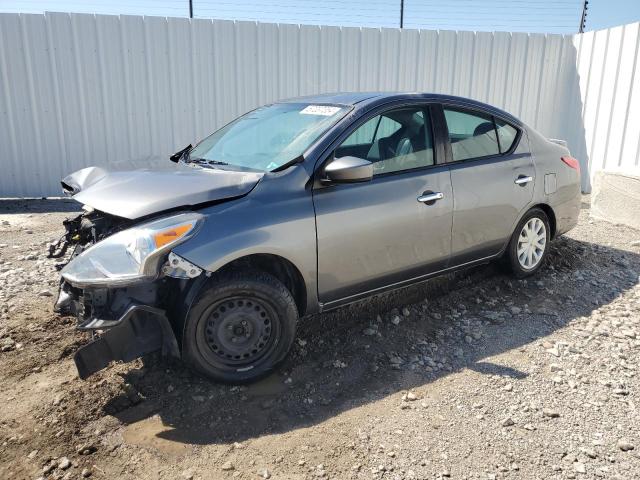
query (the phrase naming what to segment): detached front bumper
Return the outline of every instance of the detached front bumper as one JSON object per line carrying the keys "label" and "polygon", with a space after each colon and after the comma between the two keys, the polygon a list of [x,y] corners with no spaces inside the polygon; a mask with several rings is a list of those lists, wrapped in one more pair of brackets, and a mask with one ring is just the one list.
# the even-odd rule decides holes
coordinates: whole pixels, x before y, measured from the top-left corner
{"label": "detached front bumper", "polygon": [[[84,379],[106,367],[113,361],[129,362],[146,354],[161,350],[162,354],[179,358],[180,354],[177,342],[171,326],[163,310],[149,306],[132,304],[126,311],[123,316],[116,320],[92,319],[91,324],[95,325],[116,324],[98,338],[76,352],[74,359],[80,378]],[[79,328],[85,330],[89,327]]]}
{"label": "detached front bumper", "polygon": [[73,357],[80,377],[84,379],[106,367],[113,361],[129,362],[146,354],[159,351],[164,355],[180,358],[180,352],[174,331],[165,310],[159,306],[162,295],[158,290],[164,290],[167,285],[158,285],[154,282],[134,287],[113,289],[80,289],[63,282],[56,307],[58,311],[73,314],[78,318],[77,329],[82,331],[99,332],[96,339],[79,349]]}

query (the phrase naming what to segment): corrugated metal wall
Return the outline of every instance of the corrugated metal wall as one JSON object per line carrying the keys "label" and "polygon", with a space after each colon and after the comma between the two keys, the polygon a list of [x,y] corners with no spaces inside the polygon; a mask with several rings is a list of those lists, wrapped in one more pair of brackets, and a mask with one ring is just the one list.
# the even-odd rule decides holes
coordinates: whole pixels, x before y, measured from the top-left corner
{"label": "corrugated metal wall", "polygon": [[[575,152],[583,153],[595,148],[585,141],[576,54],[579,49],[581,69],[588,39],[575,41],[571,36],[298,26],[179,18],[69,14],[0,14],[0,197],[54,195],[60,192],[58,181],[64,175],[87,165],[110,165],[123,161],[148,161],[159,156],[163,162],[170,153],[197,140],[248,109],[282,98],[331,91],[401,90],[449,93],[474,98],[506,109],[549,136],[567,139]],[[630,124],[639,112],[627,112]],[[605,33],[609,44],[617,34]],[[637,41],[637,24],[626,29],[634,32]],[[591,47],[596,64],[599,50]],[[597,45],[603,34],[598,33],[593,43]],[[592,108],[584,113],[591,122]],[[588,93],[596,87],[588,82]]]}
{"label": "corrugated metal wall", "polygon": [[635,23],[604,30],[574,36],[574,43],[578,53],[577,61],[580,89],[582,93],[582,116],[585,133],[585,142],[582,149],[575,152],[577,156],[587,159],[591,177],[600,170],[623,172],[640,176],[640,67],[639,63],[640,33],[640,23]]}

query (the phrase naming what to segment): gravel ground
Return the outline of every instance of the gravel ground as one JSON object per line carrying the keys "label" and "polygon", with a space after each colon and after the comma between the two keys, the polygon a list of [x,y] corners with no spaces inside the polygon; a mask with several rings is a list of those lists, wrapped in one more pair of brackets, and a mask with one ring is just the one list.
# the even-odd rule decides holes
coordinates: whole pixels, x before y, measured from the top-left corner
{"label": "gravel ground", "polygon": [[77,378],[71,355],[88,338],[74,330],[74,320],[51,313],[57,279],[54,261],[44,258],[45,245],[61,234],[61,221],[76,205],[63,201],[0,201],[0,479],[68,478],[289,479],[493,479],[640,478],[640,424],[638,420],[640,340],[640,232],[590,218],[585,197],[579,227],[554,242],[546,267],[529,281],[515,281],[491,265],[428,282],[329,313],[303,319],[294,352],[276,375],[246,388],[213,384],[176,363],[154,357],[111,367],[83,382]]}

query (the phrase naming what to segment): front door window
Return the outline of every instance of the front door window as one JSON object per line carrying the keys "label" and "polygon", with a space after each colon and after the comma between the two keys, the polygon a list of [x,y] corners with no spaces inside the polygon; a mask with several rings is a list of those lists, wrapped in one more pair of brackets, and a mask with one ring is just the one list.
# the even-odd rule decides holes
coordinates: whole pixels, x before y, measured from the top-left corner
{"label": "front door window", "polygon": [[372,118],[355,130],[335,151],[336,159],[348,155],[368,160],[374,163],[374,175],[378,175],[414,169],[434,165],[433,135],[428,112],[421,108],[412,107],[392,110]]}

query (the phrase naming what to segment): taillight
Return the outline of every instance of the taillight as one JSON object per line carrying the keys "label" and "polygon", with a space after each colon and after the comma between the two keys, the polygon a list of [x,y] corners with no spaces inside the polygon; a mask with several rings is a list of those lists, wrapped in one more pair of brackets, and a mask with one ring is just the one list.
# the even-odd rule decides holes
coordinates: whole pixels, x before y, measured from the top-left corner
{"label": "taillight", "polygon": [[571,156],[564,156],[560,158],[562,159],[561,160],[570,167],[578,171],[580,171],[580,166],[579,161]]}

